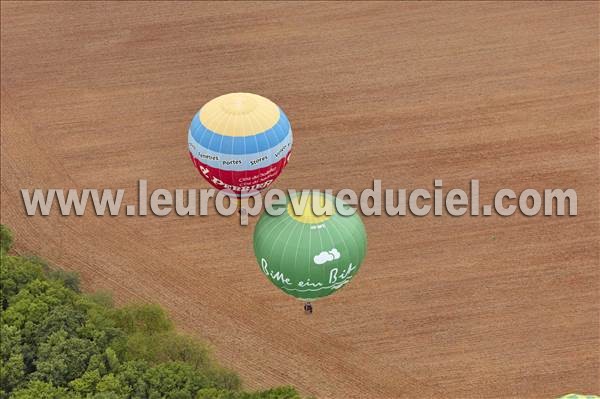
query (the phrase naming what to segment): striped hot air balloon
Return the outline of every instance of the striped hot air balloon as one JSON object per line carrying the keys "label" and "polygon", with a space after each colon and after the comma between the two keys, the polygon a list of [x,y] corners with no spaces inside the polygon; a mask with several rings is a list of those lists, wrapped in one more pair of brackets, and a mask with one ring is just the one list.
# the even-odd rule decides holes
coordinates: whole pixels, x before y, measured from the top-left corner
{"label": "striped hot air balloon", "polygon": [[[341,200],[321,192],[315,199],[323,209],[328,210],[330,215],[316,215],[313,210],[311,194],[303,205],[300,194],[293,195],[283,203],[273,206],[286,208],[278,217],[267,212],[263,213],[256,226],[254,234],[254,252],[262,272],[274,284],[285,293],[304,301],[312,301],[330,295],[350,282],[358,271],[366,254],[366,231],[358,213],[347,217],[337,212],[342,207],[348,207]],[[293,200],[298,208],[303,208],[298,212],[294,211]]]}
{"label": "striped hot air balloon", "polygon": [[195,166],[204,178],[214,187],[239,198],[251,196],[268,187],[278,176],[288,162],[292,145],[292,132],[290,124],[284,112],[275,104],[267,98],[252,93],[230,93],[216,98],[205,104],[193,118],[188,131],[189,154]]}

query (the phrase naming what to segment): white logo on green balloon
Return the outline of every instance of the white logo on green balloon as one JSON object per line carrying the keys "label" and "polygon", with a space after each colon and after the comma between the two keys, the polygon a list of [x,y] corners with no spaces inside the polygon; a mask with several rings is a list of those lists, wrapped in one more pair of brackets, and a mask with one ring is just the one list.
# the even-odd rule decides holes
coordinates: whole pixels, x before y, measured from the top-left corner
{"label": "white logo on green balloon", "polygon": [[[285,205],[289,210],[278,215],[263,214],[256,225],[254,235],[254,252],[262,272],[271,282],[285,293],[304,301],[313,301],[330,295],[350,282],[358,271],[366,254],[367,246],[366,231],[358,214],[347,216],[335,212],[340,207],[333,207],[334,213],[327,217],[318,217],[310,212],[310,208],[305,207],[303,215],[295,215],[290,210],[293,202],[287,197]],[[323,193],[329,205],[341,200]],[[324,228],[314,228],[321,225]]]}
{"label": "white logo on green balloon", "polygon": [[341,256],[340,252],[335,248],[332,249],[328,251],[323,251],[317,255],[313,258],[314,263],[318,265],[321,265],[327,262],[339,259]]}

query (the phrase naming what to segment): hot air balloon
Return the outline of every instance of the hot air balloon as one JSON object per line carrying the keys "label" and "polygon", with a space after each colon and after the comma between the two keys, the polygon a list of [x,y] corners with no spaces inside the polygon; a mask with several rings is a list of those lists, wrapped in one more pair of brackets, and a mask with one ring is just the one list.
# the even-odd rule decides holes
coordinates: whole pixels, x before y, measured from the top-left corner
{"label": "hot air balloon", "polygon": [[[262,272],[270,281],[284,292],[303,301],[309,302],[330,295],[351,281],[359,269],[366,254],[366,231],[358,213],[347,217],[336,211],[348,206],[340,200],[326,193],[315,193],[309,196],[298,216],[294,212],[293,200],[297,202],[297,208],[302,206],[301,194],[292,195],[279,204],[275,204],[273,208],[284,207],[283,213],[277,216],[264,212],[257,223],[254,234],[254,251]],[[323,208],[330,211],[331,215],[315,215],[312,204],[313,200],[318,201]]]}
{"label": "hot air balloon", "polygon": [[193,118],[188,131],[189,154],[195,166],[204,178],[214,187],[238,198],[251,196],[268,187],[277,177],[288,162],[292,145],[292,132],[290,124],[284,112],[275,104],[267,98],[252,93],[230,93],[216,98],[205,104]]}

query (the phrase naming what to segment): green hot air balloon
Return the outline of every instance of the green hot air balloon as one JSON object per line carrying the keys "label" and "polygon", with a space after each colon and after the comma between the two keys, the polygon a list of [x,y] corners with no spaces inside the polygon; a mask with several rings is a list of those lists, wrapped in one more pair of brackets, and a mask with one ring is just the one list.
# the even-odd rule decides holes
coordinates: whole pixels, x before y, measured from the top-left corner
{"label": "green hot air balloon", "polygon": [[[336,205],[341,209],[348,206],[337,198],[323,193],[316,192],[306,196],[304,201],[301,194],[290,196],[283,202],[273,205],[274,209],[284,207],[282,215],[277,216],[271,215],[267,212],[263,213],[258,222],[254,233],[254,247],[255,255],[262,271],[272,283],[286,293],[304,301],[312,301],[330,295],[348,283],[356,274],[366,254],[366,234],[364,226],[358,214],[344,216],[337,212]],[[331,210],[331,214],[317,216],[320,212],[312,206],[313,201],[319,201],[323,209]],[[294,209],[302,209],[297,216]]]}

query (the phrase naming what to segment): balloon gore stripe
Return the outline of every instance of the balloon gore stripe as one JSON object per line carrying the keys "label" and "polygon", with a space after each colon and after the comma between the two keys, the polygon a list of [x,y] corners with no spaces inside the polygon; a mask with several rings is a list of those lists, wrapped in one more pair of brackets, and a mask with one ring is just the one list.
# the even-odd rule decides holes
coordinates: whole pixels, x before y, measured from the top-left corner
{"label": "balloon gore stripe", "polygon": [[288,137],[291,130],[289,121],[284,113],[280,109],[280,115],[279,119],[274,125],[262,132],[254,135],[244,136],[234,136],[223,134],[210,130],[201,123],[200,116],[200,111],[192,120],[189,131],[189,138],[208,150],[224,154],[233,154],[238,155],[256,153],[269,150],[283,141]]}
{"label": "balloon gore stripe", "polygon": [[225,170],[213,167],[199,160],[190,151],[190,156],[196,168],[203,176],[214,188],[225,191],[230,194],[239,197],[248,197],[256,194],[270,185],[279,175],[288,162],[291,153],[290,151],[278,161],[268,166],[252,170],[240,171]]}
{"label": "balloon gore stripe", "polygon": [[214,187],[240,197],[250,196],[269,186],[281,172],[287,163],[289,158],[293,140],[291,125],[284,112],[275,104],[267,98],[251,93],[230,93],[215,98],[208,102],[193,117],[188,130],[188,151],[195,166],[204,178]]}
{"label": "balloon gore stripe", "polygon": [[[298,193],[286,197],[285,204],[289,211],[274,216],[264,211],[256,225],[254,235],[254,252],[261,271],[271,282],[285,293],[304,301],[312,301],[332,294],[349,283],[357,273],[365,257],[367,246],[366,231],[358,213],[348,216],[337,213],[339,209],[347,204],[331,195],[325,194],[312,198],[310,207],[307,200],[302,210],[302,194]],[[316,200],[321,209],[330,211],[330,215],[317,215],[311,204]]]}
{"label": "balloon gore stripe", "polygon": [[292,133],[290,128],[287,135],[284,140],[264,151],[242,154],[229,154],[211,150],[200,144],[190,133],[188,138],[189,152],[197,159],[209,166],[225,170],[239,171],[256,169],[268,166],[278,161],[287,156],[292,146]]}

